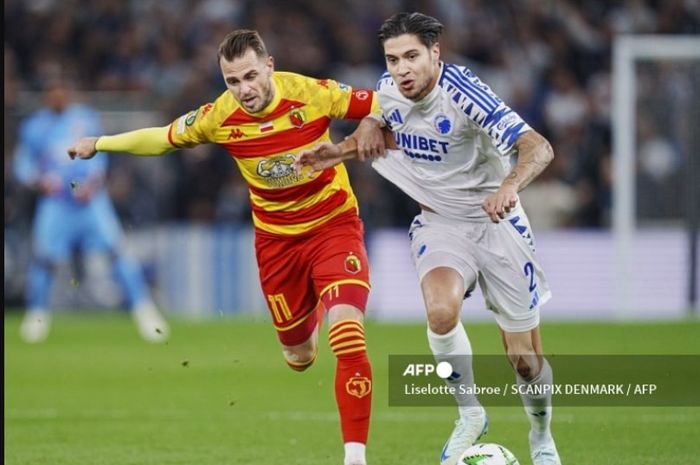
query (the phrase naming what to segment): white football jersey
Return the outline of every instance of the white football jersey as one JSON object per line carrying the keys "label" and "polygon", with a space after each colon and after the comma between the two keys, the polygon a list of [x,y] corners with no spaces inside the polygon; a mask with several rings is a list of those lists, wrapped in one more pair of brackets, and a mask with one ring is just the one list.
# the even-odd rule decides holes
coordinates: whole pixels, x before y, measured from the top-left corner
{"label": "white football jersey", "polygon": [[511,157],[515,152],[513,145],[519,136],[531,128],[475,75],[465,67],[442,63],[438,83],[427,96],[416,103],[403,97],[389,73],[385,73],[378,82],[377,91],[384,121],[393,132],[399,150],[389,150],[386,157],[373,160],[373,167],[384,177],[396,185],[416,201],[449,218],[487,221],[488,217],[480,206],[485,198],[499,188],[504,178],[512,169]]}

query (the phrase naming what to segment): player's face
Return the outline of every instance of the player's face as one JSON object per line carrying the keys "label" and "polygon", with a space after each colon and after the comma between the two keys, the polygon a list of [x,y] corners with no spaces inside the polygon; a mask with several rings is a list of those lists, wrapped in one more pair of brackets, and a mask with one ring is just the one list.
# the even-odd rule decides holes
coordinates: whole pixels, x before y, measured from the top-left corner
{"label": "player's face", "polygon": [[222,57],[220,61],[221,70],[227,87],[237,101],[248,112],[255,113],[264,109],[272,100],[274,96],[274,87],[272,82],[273,62],[272,57],[262,58],[257,55],[253,49],[249,49],[244,55],[229,61]]}
{"label": "player's face", "polygon": [[439,75],[439,43],[433,44],[430,48],[423,45],[415,34],[404,34],[388,39],[384,43],[384,52],[387,68],[402,95],[410,100],[417,101],[423,98],[432,90],[436,83]]}
{"label": "player's face", "polygon": [[71,99],[69,87],[63,83],[57,83],[53,84],[50,84],[45,94],[46,105],[55,112],[60,113],[67,107]]}

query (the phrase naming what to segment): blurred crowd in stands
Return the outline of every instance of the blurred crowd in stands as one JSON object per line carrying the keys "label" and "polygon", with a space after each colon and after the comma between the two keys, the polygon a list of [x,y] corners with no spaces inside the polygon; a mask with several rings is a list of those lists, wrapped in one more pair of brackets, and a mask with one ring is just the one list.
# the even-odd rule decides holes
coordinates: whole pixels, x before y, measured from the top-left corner
{"label": "blurred crowd in stands", "polygon": [[[447,28],[441,42],[443,60],[468,66],[552,143],[556,156],[552,165],[522,194],[535,229],[558,227],[606,227],[609,223],[611,200],[611,66],[613,36],[620,34],[700,34],[700,0],[381,0],[6,0],[4,61],[5,101],[5,226],[29,225],[33,198],[13,181],[10,166],[18,120],[34,109],[24,97],[40,89],[46,66],[57,63],[74,71],[85,100],[93,104],[95,95],[120,95],[137,102],[136,109],[152,114],[152,125],[165,125],[181,114],[215,98],[225,89],[216,60],[217,46],[227,32],[240,27],[260,30],[279,70],[289,70],[321,78],[330,77],[356,87],[373,87],[385,68],[375,33],[384,19],[399,11],[421,11],[439,18]],[[127,230],[167,222],[250,222],[247,190],[233,163],[221,149],[208,145],[194,150],[175,152],[155,161],[111,154],[110,191]],[[406,227],[418,208],[401,193],[378,176],[367,163],[348,164],[367,229],[390,226]],[[663,178],[670,187],[679,171],[679,149],[662,136],[655,124],[640,123],[640,138],[650,138],[648,157],[641,159],[640,168],[648,170],[648,183]],[[343,123],[332,127],[336,141],[355,126]],[[686,95],[675,86],[678,104],[688,104]],[[96,105],[106,114],[119,109],[113,104]],[[674,108],[666,101],[658,103],[672,115]],[[133,129],[128,120],[114,131]]]}

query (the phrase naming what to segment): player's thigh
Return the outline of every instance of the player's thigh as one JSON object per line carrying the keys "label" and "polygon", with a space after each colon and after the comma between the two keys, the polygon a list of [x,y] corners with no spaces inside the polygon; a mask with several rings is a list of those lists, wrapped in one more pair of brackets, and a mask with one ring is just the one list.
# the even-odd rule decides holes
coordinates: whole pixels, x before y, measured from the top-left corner
{"label": "player's thigh", "polygon": [[305,340],[297,344],[292,345],[281,342],[284,356],[289,362],[300,364],[311,362],[315,359],[318,349],[318,325],[315,325],[310,335],[307,336]]}
{"label": "player's thigh", "polygon": [[255,239],[256,257],[258,263],[260,282],[272,320],[280,341],[285,346],[295,346],[306,342],[312,334],[317,325],[316,310],[319,303],[314,291],[311,275],[311,262],[304,252],[304,240],[283,239],[257,234]]}
{"label": "player's thigh", "polygon": [[465,293],[464,277],[453,268],[446,266],[432,268],[423,278],[420,282],[429,326],[432,331],[439,334],[445,334],[454,328],[459,321],[461,309]]}
{"label": "player's thigh", "polygon": [[478,271],[476,260],[472,254],[475,245],[458,224],[447,220],[439,222],[432,219],[437,217],[433,215],[428,216],[424,213],[416,217],[413,222],[409,234],[411,241],[411,255],[423,293],[426,305],[428,309],[437,305],[444,305],[448,302],[461,308],[461,301],[467,297],[474,287],[476,282]]}
{"label": "player's thigh", "polygon": [[34,254],[38,259],[54,263],[65,260],[69,255],[73,239],[77,234],[76,230],[79,226],[80,218],[71,208],[51,199],[47,199],[40,202],[35,215],[32,232],[32,239]]}
{"label": "player's thigh", "polygon": [[539,326],[537,326],[532,329],[518,332],[508,331],[500,328],[501,337],[504,348],[506,352],[521,353],[535,353],[542,356],[542,348],[541,335]]}
{"label": "player's thigh", "polygon": [[111,202],[105,193],[101,193],[87,206],[84,212],[84,230],[81,235],[82,245],[86,251],[105,251],[117,253],[120,249],[123,238],[123,231],[115,210]]}
{"label": "player's thigh", "polygon": [[345,320],[353,320],[363,322],[364,320],[364,309],[361,309],[354,305],[348,304],[337,304],[328,309],[328,321],[330,326],[338,322]]}
{"label": "player's thigh", "polygon": [[[359,218],[354,218],[347,221],[329,226],[323,229],[322,233],[310,238],[305,246],[306,252],[311,260],[312,272],[312,280],[315,294],[323,303],[326,309],[331,310],[339,306],[346,306],[351,307],[361,312],[365,310],[370,288],[369,279],[369,263],[363,236],[363,227]],[[358,316],[350,308],[346,311]]]}
{"label": "player's thigh", "polygon": [[495,317],[500,327],[506,331],[518,333],[533,330],[539,323],[539,309],[550,297],[551,293],[544,273],[536,257],[534,247],[534,238],[527,218],[521,210],[507,220],[490,225],[486,236],[479,246],[479,260],[480,272],[479,283],[486,300],[487,307],[495,313]]}

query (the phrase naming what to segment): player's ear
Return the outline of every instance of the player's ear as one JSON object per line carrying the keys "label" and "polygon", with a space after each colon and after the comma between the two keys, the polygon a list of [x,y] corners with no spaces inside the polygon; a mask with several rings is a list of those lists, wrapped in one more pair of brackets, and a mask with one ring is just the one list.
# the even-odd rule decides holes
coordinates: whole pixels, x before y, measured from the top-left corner
{"label": "player's ear", "polygon": [[439,60],[440,56],[440,46],[439,42],[435,42],[430,48],[430,51],[431,55],[435,60]]}
{"label": "player's ear", "polygon": [[266,66],[271,70],[269,71],[274,71],[274,59],[270,54],[267,59]]}

